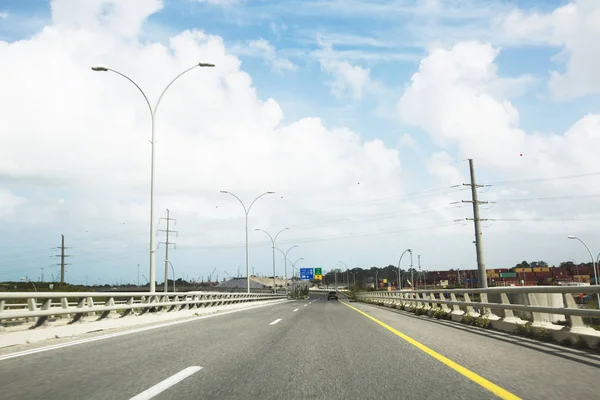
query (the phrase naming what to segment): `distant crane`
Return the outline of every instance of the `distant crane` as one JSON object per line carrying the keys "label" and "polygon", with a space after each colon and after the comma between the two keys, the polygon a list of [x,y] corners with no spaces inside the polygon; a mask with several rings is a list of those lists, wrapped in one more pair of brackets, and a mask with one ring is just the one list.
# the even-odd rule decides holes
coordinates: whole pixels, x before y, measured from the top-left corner
{"label": "distant crane", "polygon": [[215,267],[212,272],[208,277],[208,282],[210,283],[214,273],[215,273],[216,269],[216,267]]}
{"label": "distant crane", "polygon": [[224,271],[226,275],[230,278],[232,278],[228,273],[227,271]]}

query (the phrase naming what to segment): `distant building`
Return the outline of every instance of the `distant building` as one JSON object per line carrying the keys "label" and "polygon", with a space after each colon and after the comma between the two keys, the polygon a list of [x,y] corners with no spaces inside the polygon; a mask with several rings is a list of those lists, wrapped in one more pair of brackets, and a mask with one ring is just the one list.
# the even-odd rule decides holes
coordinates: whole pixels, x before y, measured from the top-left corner
{"label": "distant building", "polygon": [[[267,289],[272,288],[273,284],[273,278],[266,277],[262,277],[250,276],[250,289]],[[247,288],[247,277],[234,277],[222,282],[217,285],[217,287],[222,288]],[[281,289],[285,288],[285,280],[279,277],[277,277],[275,281],[278,289],[281,288]],[[295,283],[299,287],[310,286],[310,282],[303,281]],[[292,280],[288,278],[288,288],[292,288]]]}

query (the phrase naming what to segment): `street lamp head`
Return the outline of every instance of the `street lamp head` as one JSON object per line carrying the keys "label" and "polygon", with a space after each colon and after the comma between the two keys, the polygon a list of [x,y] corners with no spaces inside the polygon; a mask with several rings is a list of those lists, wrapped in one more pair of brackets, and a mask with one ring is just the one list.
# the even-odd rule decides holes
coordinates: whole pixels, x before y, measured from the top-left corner
{"label": "street lamp head", "polygon": [[95,66],[91,68],[94,71],[100,72],[104,72],[108,71],[108,68],[100,66]]}
{"label": "street lamp head", "polygon": [[215,64],[209,63],[198,63],[198,66],[201,67],[215,67]]}
{"label": "street lamp head", "polygon": [[220,193],[225,193],[225,194],[230,192],[223,190],[221,190]]}
{"label": "street lamp head", "polygon": [[265,193],[269,194],[275,194],[275,192],[273,191],[269,191]]}
{"label": "street lamp head", "polygon": [[569,234],[568,239],[577,239],[577,237],[572,235],[570,235]]}

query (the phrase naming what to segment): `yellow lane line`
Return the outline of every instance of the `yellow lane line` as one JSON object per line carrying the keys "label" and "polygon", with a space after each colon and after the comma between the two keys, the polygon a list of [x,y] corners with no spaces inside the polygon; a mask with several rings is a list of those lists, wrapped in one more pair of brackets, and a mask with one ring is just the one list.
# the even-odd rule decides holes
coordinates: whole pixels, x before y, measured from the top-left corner
{"label": "yellow lane line", "polygon": [[487,390],[493,393],[500,398],[507,400],[521,400],[519,397],[504,389],[475,373],[451,360],[408,336],[362,311],[344,302],[340,302],[373,321],[434,358]]}

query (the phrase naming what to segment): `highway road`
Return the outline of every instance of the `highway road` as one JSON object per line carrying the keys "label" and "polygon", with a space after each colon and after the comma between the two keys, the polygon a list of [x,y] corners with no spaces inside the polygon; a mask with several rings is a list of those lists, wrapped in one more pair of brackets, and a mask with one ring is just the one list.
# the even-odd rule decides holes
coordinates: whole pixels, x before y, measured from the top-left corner
{"label": "highway road", "polygon": [[29,353],[23,352],[0,356],[0,399],[136,399],[352,399],[491,399],[495,398],[552,399],[596,399],[600,390],[600,356],[469,327],[358,303],[327,301],[325,296],[312,294],[309,300],[285,302],[124,335],[120,332],[104,340],[101,334],[88,343],[66,342],[53,349],[39,347]]}

